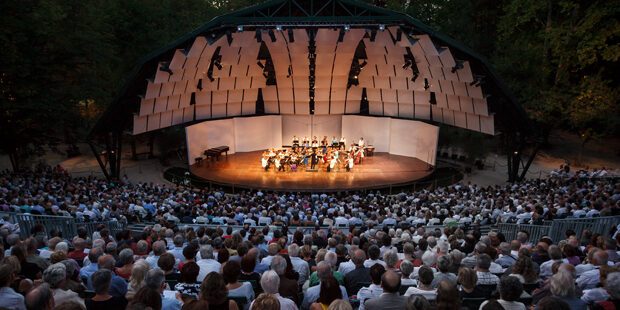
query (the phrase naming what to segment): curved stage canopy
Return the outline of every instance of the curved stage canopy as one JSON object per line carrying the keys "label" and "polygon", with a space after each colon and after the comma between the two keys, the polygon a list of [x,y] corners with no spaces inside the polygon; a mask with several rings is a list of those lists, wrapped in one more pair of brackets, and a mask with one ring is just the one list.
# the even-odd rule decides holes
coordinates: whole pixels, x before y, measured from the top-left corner
{"label": "curved stage canopy", "polygon": [[[429,28],[410,16],[351,0],[310,1],[274,0],[259,5],[218,17],[166,47],[150,55],[139,65],[116,99],[90,133],[90,139],[110,133],[130,132],[135,135],[176,126],[186,126],[208,120],[269,114],[282,115],[369,115],[441,123],[493,135],[499,132],[525,132],[530,130],[524,111],[515,101],[499,77],[485,59],[463,46]],[[120,145],[120,139],[112,139],[113,148]]]}

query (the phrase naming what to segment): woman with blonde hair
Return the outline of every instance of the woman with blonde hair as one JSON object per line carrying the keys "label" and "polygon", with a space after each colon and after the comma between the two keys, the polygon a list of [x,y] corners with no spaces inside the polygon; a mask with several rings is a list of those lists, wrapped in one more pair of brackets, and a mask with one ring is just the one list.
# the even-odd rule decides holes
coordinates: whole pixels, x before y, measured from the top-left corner
{"label": "woman with blonde hair", "polygon": [[327,309],[328,310],[352,310],[352,307],[349,302],[342,299],[336,299],[331,303]]}
{"label": "woman with blonde hair", "polygon": [[135,261],[132,268],[131,273],[129,280],[127,294],[126,292],[125,298],[130,301],[138,291],[145,285],[144,281],[147,273],[150,267],[148,263],[144,259],[140,259]]}

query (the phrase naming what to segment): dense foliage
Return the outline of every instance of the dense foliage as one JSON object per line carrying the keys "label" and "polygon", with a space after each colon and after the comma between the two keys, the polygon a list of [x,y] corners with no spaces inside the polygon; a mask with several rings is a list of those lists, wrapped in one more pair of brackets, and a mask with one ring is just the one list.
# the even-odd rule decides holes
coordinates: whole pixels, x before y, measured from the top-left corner
{"label": "dense foliage", "polygon": [[[9,0],[0,2],[0,126],[1,152],[10,154],[15,166],[21,158],[45,144],[54,144],[59,136],[72,143],[83,136],[88,128],[109,103],[139,59],[221,14],[257,3],[257,0],[103,0],[99,1]],[[618,80],[613,73],[618,71],[619,46],[618,41],[620,7],[616,1],[458,0],[386,0],[374,3],[406,13],[465,44],[490,59],[533,118],[540,121],[546,129],[561,127],[582,135],[584,141],[604,135],[618,133]]]}

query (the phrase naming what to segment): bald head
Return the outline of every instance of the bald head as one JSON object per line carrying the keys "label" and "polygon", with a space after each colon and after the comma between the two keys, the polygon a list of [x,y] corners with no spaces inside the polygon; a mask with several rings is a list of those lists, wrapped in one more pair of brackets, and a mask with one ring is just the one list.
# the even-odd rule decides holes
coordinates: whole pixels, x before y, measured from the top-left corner
{"label": "bald head", "polygon": [[366,255],[364,251],[360,249],[357,249],[359,250],[354,251],[352,259],[353,263],[357,266],[363,266],[363,264],[366,259]]}
{"label": "bald head", "polygon": [[113,256],[111,255],[104,255],[98,258],[98,265],[100,269],[107,269],[111,271],[113,271],[113,269],[115,265],[115,260]]}
{"label": "bald head", "polygon": [[393,271],[391,270],[390,270],[385,272],[382,276],[381,281],[381,287],[383,288],[384,292],[391,293],[396,293],[399,291],[401,284],[401,280],[399,275]]}
{"label": "bald head", "polygon": [[607,265],[608,258],[608,254],[603,250],[599,250],[594,253],[592,263],[597,266],[600,266]]}

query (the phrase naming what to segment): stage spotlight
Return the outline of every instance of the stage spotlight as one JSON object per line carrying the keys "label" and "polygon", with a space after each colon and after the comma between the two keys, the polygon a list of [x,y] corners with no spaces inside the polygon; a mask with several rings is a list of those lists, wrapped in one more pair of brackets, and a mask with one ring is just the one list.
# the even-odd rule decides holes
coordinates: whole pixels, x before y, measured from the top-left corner
{"label": "stage spotlight", "polygon": [[217,61],[214,61],[214,65],[216,66],[218,70],[221,70],[222,68],[222,66],[219,60],[215,60]]}
{"label": "stage spotlight", "polygon": [[198,83],[196,88],[199,90],[202,90],[203,89],[202,84],[202,79],[199,79]]}
{"label": "stage spotlight", "polygon": [[357,77],[359,76],[355,75],[354,74],[353,79],[357,80],[359,78]]}
{"label": "stage spotlight", "polygon": [[367,61],[365,60],[360,64],[359,68],[360,66],[360,69],[362,69],[367,65]]}
{"label": "stage spotlight", "polygon": [[427,90],[431,87],[430,86],[427,78],[425,78],[424,81],[424,89]]}
{"label": "stage spotlight", "polygon": [[237,31],[239,31],[239,32],[243,31],[243,26],[239,25],[238,27],[237,25]]}
{"label": "stage spotlight", "polygon": [[401,41],[402,37],[402,29],[399,28],[397,31],[396,37],[396,41]]}
{"label": "stage spotlight", "polygon": [[345,31],[349,31],[350,29],[350,25],[345,25],[344,27]]}
{"label": "stage spotlight", "polygon": [[279,25],[277,26],[276,27],[277,32],[278,31],[282,31],[282,27],[283,26]]}
{"label": "stage spotlight", "polygon": [[257,61],[257,65],[262,69],[266,68],[265,67],[260,61]]}
{"label": "stage spotlight", "polygon": [[339,34],[337,43],[338,42],[343,42],[344,37],[345,33],[345,29],[341,28]]}
{"label": "stage spotlight", "polygon": [[255,37],[257,41],[257,43],[261,43],[262,41],[262,37],[260,29],[256,29],[256,32]]}
{"label": "stage spotlight", "polygon": [[271,29],[269,29],[268,33],[270,37],[272,42],[276,42],[276,37],[274,31]]}
{"label": "stage spotlight", "polygon": [[402,69],[405,69],[409,67],[410,65],[411,67],[411,61],[408,59],[407,59],[402,67]]}
{"label": "stage spotlight", "polygon": [[385,31],[385,25],[384,24],[380,24],[379,26],[379,30],[383,31],[384,29]]}
{"label": "stage spotlight", "polygon": [[210,81],[213,82],[215,80],[210,73],[207,75]]}
{"label": "stage spotlight", "polygon": [[294,43],[294,36],[293,29],[289,28],[287,32],[288,32],[289,40],[290,43]]}

